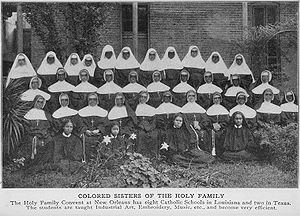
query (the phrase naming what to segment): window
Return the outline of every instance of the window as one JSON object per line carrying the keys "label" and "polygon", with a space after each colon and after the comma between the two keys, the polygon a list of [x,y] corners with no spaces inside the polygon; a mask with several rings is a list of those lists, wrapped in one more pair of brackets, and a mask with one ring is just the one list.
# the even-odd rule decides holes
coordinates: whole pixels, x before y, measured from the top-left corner
{"label": "window", "polygon": [[[274,24],[279,21],[279,16],[278,7],[275,3],[271,5],[254,5],[253,8],[253,26],[265,26],[268,24]],[[267,47],[268,56],[267,57],[267,63],[268,67],[270,70],[274,70],[279,69],[280,63],[280,48],[279,50],[280,44],[279,37],[275,37],[268,42]]]}
{"label": "window", "polygon": [[[122,5],[122,32],[125,33],[132,33],[133,30],[132,25],[132,4],[126,4]],[[139,4],[138,7],[138,32],[147,34],[148,32],[148,5],[143,4]]]}

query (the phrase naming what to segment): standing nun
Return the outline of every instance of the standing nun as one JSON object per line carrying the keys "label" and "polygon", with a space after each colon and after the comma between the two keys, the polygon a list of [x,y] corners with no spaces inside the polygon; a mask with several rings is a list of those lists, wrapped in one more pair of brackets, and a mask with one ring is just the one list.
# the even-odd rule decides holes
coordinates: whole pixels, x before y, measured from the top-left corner
{"label": "standing nun", "polygon": [[68,75],[68,81],[73,85],[77,85],[79,82],[78,77],[79,73],[82,68],[82,66],[80,58],[78,54],[76,53],[72,53],[67,60],[64,66],[64,68],[66,71]]}
{"label": "standing nun", "polygon": [[257,110],[257,119],[259,124],[264,123],[269,123],[273,124],[275,123],[280,124],[285,120],[285,116],[282,112],[282,111],[281,107],[276,105],[272,103],[272,100],[274,100],[274,95],[272,89],[267,88],[269,89],[264,90],[263,95],[262,93],[263,99],[262,97],[263,101]]}
{"label": "standing nun", "polygon": [[153,72],[152,77],[153,82],[151,83],[147,86],[147,90],[150,96],[149,103],[152,106],[156,108],[160,105],[162,101],[162,97],[163,93],[170,90],[170,87],[161,82],[162,78],[161,72],[157,70]]}
{"label": "standing nun", "polygon": [[56,110],[52,115],[55,120],[57,120],[60,129],[61,128],[63,127],[63,121],[67,118],[72,120],[74,129],[74,133],[79,136],[80,134],[79,130],[80,126],[80,120],[78,115],[78,111],[68,107],[70,102],[68,93],[61,93],[59,96],[58,100],[61,107]]}
{"label": "standing nun", "polygon": [[162,65],[161,64],[161,60],[156,50],[152,48],[150,48],[147,52],[143,62],[141,63],[140,70],[140,78],[142,85],[147,86],[150,84],[153,72],[157,70],[161,72],[161,75],[163,75]]}
{"label": "standing nun", "polygon": [[46,55],[37,71],[37,73],[42,80],[43,84],[42,89],[47,90],[49,86],[53,84],[56,80],[56,75],[58,68],[62,68],[63,67],[61,63],[56,56],[55,52],[51,51],[49,51]]}
{"label": "standing nun", "polygon": [[137,137],[137,151],[146,156],[151,158],[157,156],[158,152],[158,132],[156,128],[156,120],[155,115],[156,111],[155,108],[147,104],[145,103],[147,103],[149,99],[149,95],[147,91],[141,91],[139,95],[139,104],[138,104],[135,112],[137,117],[137,128],[138,132]]}
{"label": "standing nun", "polygon": [[237,54],[235,57],[233,62],[229,69],[229,78],[228,76],[229,80],[231,76],[237,74],[239,75],[242,83],[245,88],[245,89],[249,89],[250,85],[251,84],[255,82],[255,80],[252,72],[248,66],[243,55],[241,54]]}
{"label": "standing nun", "polygon": [[166,70],[165,71],[166,76],[165,83],[166,84],[171,88],[174,88],[176,84],[177,84],[179,80],[180,72],[183,68],[182,63],[174,47],[168,47],[166,50],[164,55],[162,59],[162,69]]}
{"label": "standing nun", "polygon": [[259,103],[259,100],[262,96],[263,92],[267,89],[271,89],[272,91],[276,96],[274,99],[274,103],[277,105],[281,104],[280,103],[280,99],[279,96],[280,90],[271,85],[270,83],[272,79],[272,74],[270,71],[266,70],[262,72],[261,73],[261,80],[260,78],[261,83],[257,82],[256,87],[252,89],[253,97],[252,105],[255,106]]}
{"label": "standing nun", "polygon": [[108,112],[99,106],[98,107],[99,101],[97,93],[90,93],[88,96],[87,100],[88,102],[88,106],[84,107],[85,108],[80,109],[78,113],[81,118],[82,121],[81,126],[81,136],[83,143],[84,157],[83,161],[89,161],[95,152],[96,154],[95,148],[97,144],[97,141],[102,138],[102,137],[105,133],[105,127],[107,123],[107,116]]}
{"label": "standing nun", "polygon": [[212,104],[212,97],[213,93],[217,92],[222,93],[222,89],[212,83],[214,78],[212,73],[210,71],[206,71],[204,74],[204,78],[205,84],[201,85],[198,89],[197,91],[198,95],[198,102],[204,109],[208,109]]}
{"label": "standing nun", "polygon": [[47,93],[39,89],[41,87],[42,83],[41,79],[36,76],[34,77],[32,77],[29,84],[29,89],[23,93],[22,92],[21,99],[21,100],[26,101],[33,101],[36,96],[39,95],[44,96],[42,97],[46,100],[49,100],[51,96]]}
{"label": "standing nun", "polygon": [[190,78],[188,82],[191,85],[196,89],[200,86],[202,79],[203,81],[203,77],[205,70],[205,62],[202,57],[199,48],[196,46],[190,46],[188,52],[182,61],[183,66],[188,70],[190,74]]}
{"label": "standing nun", "polygon": [[74,107],[78,110],[83,108],[84,107],[87,100],[88,94],[93,92],[97,92],[97,90],[99,89],[87,81],[89,81],[89,74],[88,70],[84,69],[82,69],[79,73],[79,80],[82,82],[76,86],[73,91],[72,98],[72,103]]}
{"label": "standing nun", "polygon": [[116,61],[115,69],[116,68],[117,69],[115,79],[116,77],[116,82],[119,86],[123,88],[126,84],[126,80],[128,80],[128,75],[131,70],[137,70],[140,66],[140,65],[133,54],[130,48],[128,47],[124,47],[121,51]]}
{"label": "standing nun", "polygon": [[212,144],[206,151],[212,152],[212,155],[216,155],[219,156],[222,154],[223,150],[223,146],[225,130],[227,125],[229,121],[229,113],[227,109],[223,106],[221,105],[222,99],[222,97],[220,93],[216,92],[213,95],[213,104],[206,112],[212,123],[211,138],[211,142]]}
{"label": "standing nun", "polygon": [[174,104],[181,107],[185,104],[186,100],[186,93],[190,90],[196,91],[195,90],[192,86],[187,83],[190,77],[190,76],[189,72],[185,69],[183,69],[180,73],[180,83],[173,88],[174,96]]}
{"label": "standing nun", "polygon": [[67,74],[64,68],[60,67],[62,68],[58,68],[56,75],[57,79],[57,82],[48,87],[48,91],[50,92],[51,96],[50,103],[51,109],[50,107],[51,113],[55,111],[59,106],[57,102],[60,94],[63,92],[69,92],[69,93],[74,90],[75,86],[74,86],[66,81],[67,75]]}
{"label": "standing nun", "polygon": [[104,77],[104,71],[109,69],[113,71],[113,73],[115,69],[116,59],[115,53],[113,47],[109,45],[106,45],[103,49],[102,51],[100,60],[97,63],[98,66],[100,70],[96,71],[95,70],[94,78],[94,82],[97,87],[98,87],[105,83],[106,82]]}
{"label": "standing nun", "polygon": [[247,94],[245,92],[241,91],[236,94],[236,101],[237,105],[232,108],[229,113],[230,117],[237,111],[242,112],[245,118],[247,125],[252,129],[256,126],[257,120],[256,115],[256,111],[250,107],[246,105],[248,98]]}
{"label": "standing nun", "polygon": [[214,78],[213,82],[218,86],[222,88],[224,90],[228,79],[228,69],[220,54],[217,52],[213,52],[210,56],[206,62],[205,70],[208,71],[209,71],[213,74]]}
{"label": "standing nun", "polygon": [[181,109],[181,111],[184,115],[184,119],[188,127],[191,132],[195,137],[197,141],[198,145],[201,149],[209,149],[210,144],[211,146],[210,139],[209,135],[210,133],[209,128],[213,127],[212,126],[210,121],[207,115],[206,114],[206,110],[198,104],[196,103],[197,97],[197,93],[193,90],[189,90],[186,95],[186,98],[187,102]]}
{"label": "standing nun", "polygon": [[285,99],[286,103],[281,104],[281,108],[286,117],[286,124],[293,122],[296,123],[298,122],[298,106],[295,102],[296,100],[295,95],[293,91],[287,91],[285,95]]}
{"label": "standing nun", "polygon": [[138,74],[136,71],[132,70],[129,74],[128,76],[129,84],[126,85],[122,90],[126,99],[128,102],[128,103],[133,110],[135,110],[138,103],[138,93],[142,91],[146,91],[147,89],[143,86],[138,83],[137,84],[138,78]]}
{"label": "standing nun", "polygon": [[94,60],[92,55],[91,54],[87,54],[83,57],[82,62],[82,69],[85,69],[89,71],[90,77],[90,82],[94,84],[94,78],[95,74],[99,69],[96,64]]}
{"label": "standing nun", "polygon": [[28,85],[32,77],[37,76],[37,74],[34,69],[31,63],[26,55],[22,53],[19,53],[16,57],[9,73],[7,79],[6,84],[6,88],[12,80],[19,79],[23,79],[27,82],[24,84]]}
{"label": "standing nun", "polygon": [[97,93],[99,94],[99,98],[101,102],[104,109],[109,110],[114,106],[115,94],[122,91],[122,88],[116,84],[114,82],[114,75],[113,70],[109,69],[108,69],[104,71],[104,73],[103,78],[106,83],[99,87]]}
{"label": "standing nun", "polygon": [[229,110],[235,106],[236,104],[236,96],[238,92],[244,92],[249,98],[249,95],[246,90],[242,87],[243,83],[242,85],[240,78],[238,74],[234,74],[233,76],[232,74],[230,78],[231,82],[231,86],[226,91],[224,99],[224,103],[225,107]]}

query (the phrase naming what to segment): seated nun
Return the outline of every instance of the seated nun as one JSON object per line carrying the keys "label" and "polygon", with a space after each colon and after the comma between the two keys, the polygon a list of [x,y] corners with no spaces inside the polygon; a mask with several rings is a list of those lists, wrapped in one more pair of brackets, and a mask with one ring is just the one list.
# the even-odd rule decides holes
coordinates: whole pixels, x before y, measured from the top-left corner
{"label": "seated nun", "polygon": [[72,53],[67,60],[64,66],[64,68],[66,71],[68,75],[68,79],[67,81],[73,85],[77,85],[79,82],[78,78],[80,70],[82,69],[82,66],[80,58],[78,54],[76,53]]}
{"label": "seated nun", "polygon": [[258,105],[259,108],[255,111],[257,111],[257,120],[259,124],[265,123],[269,123],[273,124],[275,123],[280,124],[285,120],[284,115],[280,106],[278,106],[272,103],[272,100],[274,100],[274,95],[272,89],[265,89],[262,95],[263,97],[263,101],[260,106]]}
{"label": "seated nun", "polygon": [[212,104],[212,95],[216,92],[222,93],[222,89],[212,83],[214,78],[212,73],[210,71],[206,71],[204,74],[204,80],[205,84],[201,85],[198,89],[197,91],[198,95],[198,102],[204,109],[208,109]]}
{"label": "seated nun", "polygon": [[78,109],[78,110],[83,108],[84,107],[87,100],[88,94],[93,92],[97,92],[98,88],[93,85],[90,83],[89,82],[89,74],[88,70],[84,69],[82,69],[79,73],[79,80],[82,82],[76,86],[73,91],[72,98],[72,103],[75,108]]}
{"label": "seated nun", "polygon": [[100,60],[97,63],[98,66],[100,70],[96,71],[95,70],[94,79],[94,84],[98,87],[105,83],[106,82],[104,79],[104,71],[109,70],[115,71],[116,57],[113,47],[109,45],[106,45],[103,49],[102,51]]}
{"label": "seated nun", "polygon": [[140,71],[139,75],[140,77],[141,83],[143,86],[147,86],[150,84],[153,72],[157,70],[160,71],[161,75],[165,74],[163,72],[161,60],[156,50],[152,48],[150,48],[147,52],[143,62],[142,63],[140,67]]}
{"label": "seated nun", "polygon": [[163,93],[171,89],[170,88],[170,87],[161,82],[162,78],[161,72],[157,70],[153,72],[152,77],[153,82],[151,83],[147,86],[147,90],[149,93],[150,97],[149,101],[149,105],[150,105],[156,108],[162,103],[162,97]]}
{"label": "seated nun", "polygon": [[249,89],[250,85],[251,84],[255,82],[255,80],[252,72],[249,68],[247,64],[243,55],[241,54],[237,54],[235,57],[233,62],[229,69],[229,77],[228,77],[230,80],[230,76],[234,75],[236,74],[240,76],[241,82],[245,89]]}
{"label": "seated nun", "polygon": [[135,110],[138,103],[138,93],[142,91],[146,91],[147,89],[143,86],[138,83],[138,73],[135,71],[133,70],[129,73],[128,78],[129,84],[126,85],[122,90],[123,93],[129,106],[134,110]]}
{"label": "seated nun", "polygon": [[41,87],[42,83],[41,79],[37,77],[32,77],[29,84],[29,89],[23,93],[22,92],[21,99],[21,100],[26,101],[33,101],[36,96],[39,95],[44,96],[42,97],[46,100],[49,100],[51,96],[47,93],[39,89]]}
{"label": "seated nun", "polygon": [[169,125],[172,123],[174,115],[177,113],[181,112],[181,108],[176,105],[172,103],[172,95],[170,91],[167,91],[163,93],[163,103],[160,104],[156,109],[156,122],[157,120],[156,126],[159,131],[159,143],[162,143],[162,141],[166,135],[166,131]]}
{"label": "seated nun", "polygon": [[61,107],[56,110],[52,115],[54,119],[58,122],[59,126],[59,128],[62,128],[63,126],[63,121],[67,118],[72,120],[73,124],[73,133],[77,134],[75,135],[80,135],[79,133],[80,124],[80,120],[78,115],[78,111],[71,108],[69,108],[69,101],[70,103],[69,97],[67,93],[61,93],[58,99],[61,106]]}
{"label": "seated nun", "polygon": [[214,77],[214,81],[213,79],[214,84],[218,86],[222,89],[224,90],[229,76],[229,72],[227,67],[221,56],[218,52],[213,52],[210,56],[206,62],[205,69],[206,71],[210,71],[213,75]]}
{"label": "seated nun", "polygon": [[156,128],[156,120],[155,116],[156,110],[155,108],[147,104],[145,103],[147,103],[149,99],[149,95],[147,91],[141,91],[139,94],[139,103],[137,106],[135,113],[137,117],[137,151],[142,154],[150,158],[159,156],[158,155],[158,132]]}
{"label": "seated nun", "polygon": [[248,98],[246,93],[242,91],[243,92],[238,92],[236,96],[236,101],[237,105],[233,107],[230,111],[229,115],[232,116],[233,114],[234,113],[238,111],[243,113],[244,116],[247,124],[249,127],[250,128],[252,129],[257,126],[256,125],[257,121],[256,116],[256,111],[250,107],[246,105]]}
{"label": "seated nun", "polygon": [[210,121],[207,115],[206,114],[206,110],[198,104],[196,102],[197,98],[197,94],[194,90],[190,90],[187,92],[186,99],[187,97],[187,102],[181,109],[181,111],[184,115],[184,119],[192,134],[194,134],[200,149],[209,149],[209,145],[211,145],[210,140],[210,132],[209,128],[213,127],[212,126]]}
{"label": "seated nun", "polygon": [[253,100],[252,102],[253,106],[256,106],[262,96],[263,92],[267,89],[271,89],[274,95],[276,95],[274,99],[274,104],[279,105],[280,105],[280,100],[279,96],[280,90],[271,85],[270,83],[272,79],[272,74],[270,71],[266,70],[262,72],[261,73],[261,77],[260,82],[262,83],[257,82],[254,84],[256,87],[252,89],[253,96]]}
{"label": "seated nun", "polygon": [[178,82],[180,74],[180,72],[183,68],[182,63],[174,47],[168,47],[166,50],[161,62],[162,66],[162,69],[165,70],[165,79],[162,81],[167,85],[171,88],[171,89],[175,87],[175,86]]}
{"label": "seated nun", "polygon": [[127,103],[123,94],[124,93],[118,92],[115,97],[115,104],[113,108],[109,111],[108,116],[108,120],[111,121],[116,121],[119,123],[120,135],[124,135],[131,136],[134,132],[135,134],[135,127],[137,123],[137,118],[134,111],[132,109]]}
{"label": "seated nun", "polygon": [[296,99],[295,95],[293,91],[287,91],[285,95],[285,103],[281,104],[281,108],[286,117],[286,124],[293,122],[294,123],[298,123],[298,106],[296,103]]}
{"label": "seated nun", "polygon": [[215,159],[211,154],[204,151],[200,149],[196,134],[193,134],[190,129],[189,125],[186,124],[183,114],[177,113],[172,120],[171,124],[168,126],[166,135],[164,138],[160,148],[162,154],[163,154],[167,157],[167,161],[171,162],[184,167],[191,168],[191,167],[200,168],[207,167],[207,163],[212,163]]}
{"label": "seated nun", "polygon": [[226,91],[224,99],[224,103],[225,107],[229,110],[235,106],[236,104],[236,96],[238,92],[244,92],[248,98],[249,96],[249,95],[245,89],[242,86],[241,80],[238,74],[235,74],[230,77],[231,81],[231,86]]}
{"label": "seated nun", "polygon": [[208,149],[203,149],[205,150],[212,153],[212,155],[216,155],[218,156],[222,155],[223,151],[223,146],[225,131],[226,128],[229,120],[229,113],[227,109],[223,106],[221,104],[222,100],[222,96],[219,92],[215,92],[213,95],[213,105],[207,109],[206,113],[212,123],[211,137],[211,141],[212,145],[208,147],[210,148]]}
{"label": "seated nun", "polygon": [[80,69],[85,69],[89,71],[90,77],[90,82],[94,84],[94,74],[98,72],[95,72],[99,70],[99,69],[96,64],[92,55],[90,54],[86,54],[83,58],[81,64],[82,62],[82,68]]}
{"label": "seated nun", "polygon": [[48,91],[50,92],[51,96],[51,98],[49,102],[51,105],[50,111],[52,114],[55,110],[59,108],[59,106],[57,103],[59,95],[63,92],[70,92],[74,90],[75,86],[74,86],[66,81],[67,75],[67,74],[64,68],[58,68],[56,75],[57,79],[57,82],[48,87]]}
{"label": "seated nun", "polygon": [[32,77],[37,76],[37,74],[28,58],[25,54],[21,53],[19,53],[16,57],[10,70],[7,77],[6,86],[7,87],[9,83],[13,80],[22,79],[25,81],[25,85],[28,86],[30,81]]}
{"label": "seated nun", "polygon": [[223,144],[224,152],[221,159],[228,160],[238,160],[249,161],[259,159],[255,155],[260,151],[259,146],[255,141],[252,133],[246,122],[245,117],[242,112],[238,111],[234,112],[226,129],[224,145]]}
{"label": "seated nun", "polygon": [[188,81],[188,83],[196,89],[198,89],[203,79],[204,74],[205,70],[205,62],[202,57],[199,48],[196,46],[190,46],[188,52],[182,61],[183,66],[187,69],[190,74],[190,78]]}
{"label": "seated nun", "polygon": [[174,92],[174,104],[181,107],[186,103],[186,93],[190,90],[195,90],[192,86],[187,83],[190,77],[189,73],[187,70],[183,69],[180,73],[180,83],[175,86],[172,91]]}
{"label": "seated nun", "polygon": [[37,163],[45,162],[49,162],[51,160],[51,156],[48,154],[54,132],[53,130],[55,126],[52,118],[50,114],[44,111],[43,109],[46,103],[46,101],[44,97],[40,95],[36,95],[33,101],[33,107],[26,113],[24,117],[28,122],[25,128],[25,133],[29,138],[29,145],[26,145],[26,147],[30,153],[30,158]]}
{"label": "seated nun", "polygon": [[114,74],[112,70],[110,69],[104,71],[104,81],[107,82],[100,87],[99,86],[97,93],[99,94],[99,98],[104,109],[109,110],[114,106],[115,94],[122,91],[122,88],[116,84],[114,82]]}
{"label": "seated nun", "polygon": [[137,71],[140,66],[140,65],[133,54],[130,48],[128,47],[124,47],[121,51],[116,61],[116,66],[115,64],[116,71],[115,78],[118,85],[123,88],[127,83],[128,77],[130,71],[135,70]]}
{"label": "seated nun", "polygon": [[63,67],[61,63],[56,56],[55,52],[51,51],[49,51],[46,55],[37,71],[37,73],[42,80],[43,84],[42,89],[47,90],[49,86],[53,84],[56,80],[56,75],[58,68],[62,68]]}
{"label": "seated nun", "polygon": [[92,158],[94,154],[96,154],[97,141],[102,138],[102,137],[105,133],[105,127],[107,123],[107,116],[108,112],[99,106],[98,107],[99,101],[97,93],[89,93],[88,95],[87,102],[88,100],[88,105],[81,109],[80,109],[78,113],[81,118],[81,127],[80,132],[83,143],[84,148],[82,149],[84,150],[83,157],[83,161],[88,161]]}

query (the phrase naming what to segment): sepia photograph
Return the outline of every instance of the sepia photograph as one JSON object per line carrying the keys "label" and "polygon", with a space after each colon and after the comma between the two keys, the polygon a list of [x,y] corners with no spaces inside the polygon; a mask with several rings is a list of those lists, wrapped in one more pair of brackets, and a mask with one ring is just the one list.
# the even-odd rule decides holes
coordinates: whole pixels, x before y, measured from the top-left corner
{"label": "sepia photograph", "polygon": [[[216,189],[239,188],[298,189],[299,152],[298,103],[299,90],[298,37],[299,1],[104,1],[44,1],[30,2],[1,1],[2,27],[1,45],[2,59],[1,93],[2,117],[1,129],[2,189],[44,189],[91,188],[96,189],[121,188],[125,189],[162,188]],[[216,198],[215,205],[241,205],[229,200],[222,201],[224,194],[210,195],[197,194],[198,198]],[[96,198],[99,194],[81,194],[78,198]],[[172,198],[196,198],[191,195],[174,195]],[[111,198],[121,198],[121,194],[114,194]],[[278,203],[271,203],[275,210]],[[10,201],[12,205],[17,205],[17,201]],[[167,195],[157,196],[162,199]],[[186,206],[195,205],[190,202]]]}

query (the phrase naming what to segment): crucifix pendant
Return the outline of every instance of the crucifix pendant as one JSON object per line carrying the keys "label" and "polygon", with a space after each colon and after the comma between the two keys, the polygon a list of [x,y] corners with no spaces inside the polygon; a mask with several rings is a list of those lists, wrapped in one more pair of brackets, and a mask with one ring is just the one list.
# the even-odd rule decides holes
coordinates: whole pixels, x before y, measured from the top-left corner
{"label": "crucifix pendant", "polygon": [[119,120],[119,123],[121,129],[122,121],[123,120]]}
{"label": "crucifix pendant", "polygon": [[93,128],[94,125],[94,120],[92,118],[91,122]]}

